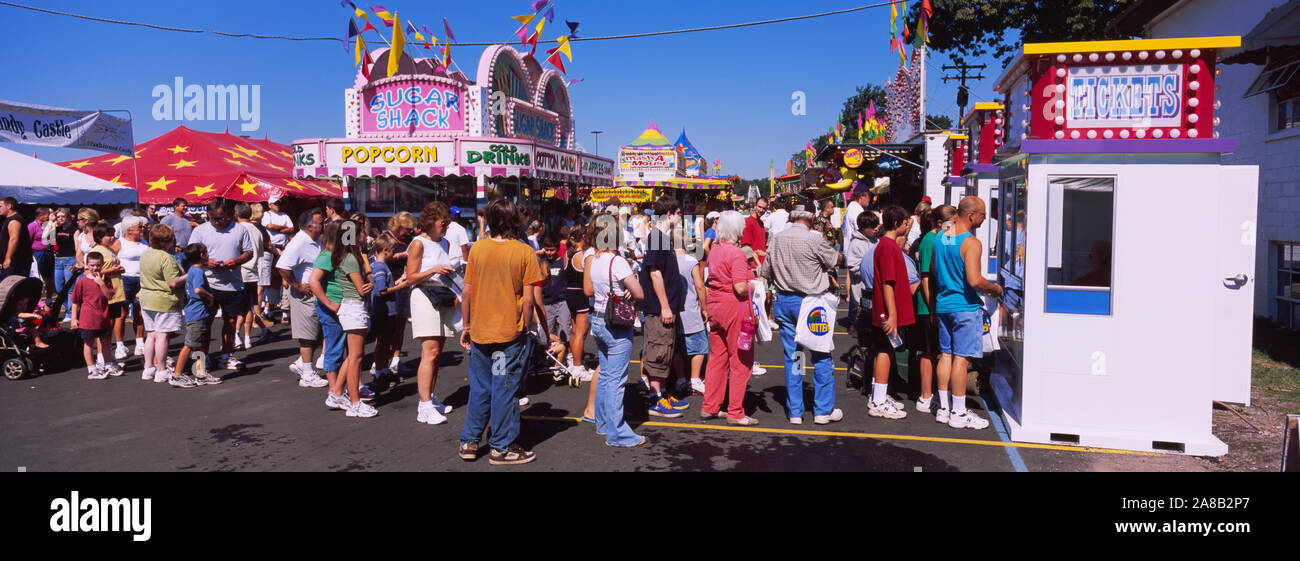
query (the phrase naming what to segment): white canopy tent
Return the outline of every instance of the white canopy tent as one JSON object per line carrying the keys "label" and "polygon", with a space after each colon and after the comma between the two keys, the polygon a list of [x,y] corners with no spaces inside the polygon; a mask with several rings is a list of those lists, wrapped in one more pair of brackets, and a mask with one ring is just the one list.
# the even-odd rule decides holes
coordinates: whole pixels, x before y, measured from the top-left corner
{"label": "white canopy tent", "polygon": [[0,148],[0,197],[13,196],[19,203],[28,204],[90,205],[125,204],[136,203],[139,194],[133,188],[113,183],[4,148]]}

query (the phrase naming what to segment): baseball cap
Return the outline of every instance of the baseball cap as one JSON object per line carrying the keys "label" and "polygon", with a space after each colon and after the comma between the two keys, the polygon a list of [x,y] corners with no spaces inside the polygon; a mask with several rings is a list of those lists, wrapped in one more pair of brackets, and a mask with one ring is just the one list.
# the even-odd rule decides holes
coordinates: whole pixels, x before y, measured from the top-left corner
{"label": "baseball cap", "polygon": [[720,218],[721,214],[716,211],[712,211],[708,213],[707,212],[706,219],[711,219],[709,220]]}
{"label": "baseball cap", "polygon": [[932,199],[930,196],[926,195],[921,200],[921,202],[930,203],[932,203]]}
{"label": "baseball cap", "polygon": [[448,209],[453,217],[459,217],[461,213],[461,209],[457,206],[453,206]]}

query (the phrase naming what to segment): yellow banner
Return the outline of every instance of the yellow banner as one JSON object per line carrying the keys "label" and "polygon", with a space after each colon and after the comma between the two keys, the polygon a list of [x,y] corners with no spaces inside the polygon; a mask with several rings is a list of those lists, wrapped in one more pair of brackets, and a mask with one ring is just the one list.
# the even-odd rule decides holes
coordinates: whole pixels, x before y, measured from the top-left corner
{"label": "yellow banner", "polygon": [[591,191],[589,197],[591,201],[599,203],[607,202],[609,199],[617,197],[622,203],[644,203],[652,200],[653,193],[653,189],[625,188],[598,188]]}

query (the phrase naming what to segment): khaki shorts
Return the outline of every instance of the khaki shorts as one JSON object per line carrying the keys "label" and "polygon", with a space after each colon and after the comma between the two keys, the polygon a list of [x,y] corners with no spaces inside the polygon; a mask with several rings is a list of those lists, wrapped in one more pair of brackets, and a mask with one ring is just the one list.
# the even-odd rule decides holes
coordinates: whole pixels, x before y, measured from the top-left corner
{"label": "khaki shorts", "polygon": [[316,315],[315,297],[311,295],[304,295],[291,290],[289,299],[291,330],[292,338],[299,340],[316,341],[321,338],[321,329],[319,319]]}
{"label": "khaki shorts", "polygon": [[452,306],[442,308],[434,307],[422,290],[410,290],[410,319],[412,326],[412,335],[415,339],[430,337],[457,337],[457,332],[455,326],[456,307]]}
{"label": "khaki shorts", "polygon": [[[674,357],[676,338],[676,324],[665,326],[658,315],[646,314],[642,322],[643,339],[644,343],[642,360],[644,369],[648,376],[655,378],[667,378],[671,372]],[[680,322],[680,317],[675,319]]]}

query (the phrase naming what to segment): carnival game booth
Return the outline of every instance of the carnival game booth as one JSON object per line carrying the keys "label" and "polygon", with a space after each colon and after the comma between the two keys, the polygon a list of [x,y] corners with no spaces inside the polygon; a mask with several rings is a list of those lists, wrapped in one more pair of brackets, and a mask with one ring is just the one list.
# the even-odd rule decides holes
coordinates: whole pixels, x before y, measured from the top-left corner
{"label": "carnival game booth", "polygon": [[831,144],[821,149],[813,160],[822,172],[816,183],[814,194],[817,198],[852,191],[855,185],[869,185],[882,206],[896,203],[910,211],[923,198],[924,186],[921,167],[908,162],[923,162],[924,145],[920,143],[906,144]]}
{"label": "carnival game booth", "polygon": [[776,202],[783,204],[788,203],[793,203],[801,198],[805,187],[802,174],[795,173],[777,177],[774,179],[774,183],[771,194],[771,198]]}
{"label": "carnival game booth", "polygon": [[488,196],[502,196],[522,201],[538,201],[548,192],[563,192],[577,199],[594,187],[612,187],[613,161],[574,150],[575,125],[567,86],[562,75],[502,44],[486,48],[479,62],[475,81],[439,66],[433,59],[416,59],[402,53],[395,76],[383,78],[391,51],[379,48],[372,56],[373,63],[357,73],[353,87],[345,91],[346,138],[295,140],[294,176],[302,178],[338,178],[343,180],[350,208],[364,213],[379,227],[400,210],[418,213],[427,201],[440,200],[461,210],[461,217],[471,217]]}
{"label": "carnival game booth", "polygon": [[250,139],[229,134],[204,132],[179,126],[171,131],[136,146],[134,162],[129,156],[110,155],[59,163],[64,167],[137,191],[139,203],[167,207],[176,198],[184,198],[192,205],[204,205],[219,197],[244,202],[260,202],[287,197],[317,199],[341,197],[343,193],[337,181],[299,179],[292,176],[294,158],[290,147],[264,139]]}
{"label": "carnival game booth", "polygon": [[[1223,166],[1220,155],[1235,151],[1235,141],[1217,134],[1216,68],[1220,50],[1240,46],[1239,36],[1102,42],[1028,44],[997,83],[1008,112],[998,159],[1002,214],[998,264],[1003,320],[998,336],[1001,346],[992,382],[1013,440],[1219,456],[1228,450],[1212,433],[1212,400],[1248,403],[1250,387],[1255,222],[1258,181],[1257,166]],[[1184,201],[1197,215],[1181,236],[1177,225],[1154,247],[1152,209],[1167,208],[1171,201]]]}
{"label": "carnival game booth", "polygon": [[[639,137],[629,144],[620,146],[618,157],[618,177],[614,188],[650,190],[650,201],[666,194],[677,199],[688,209],[702,202],[723,199],[730,190],[734,177],[712,177],[708,175],[710,168],[686,136],[684,130],[676,142],[669,141],[652,121]],[[621,198],[620,202],[630,202]]]}

